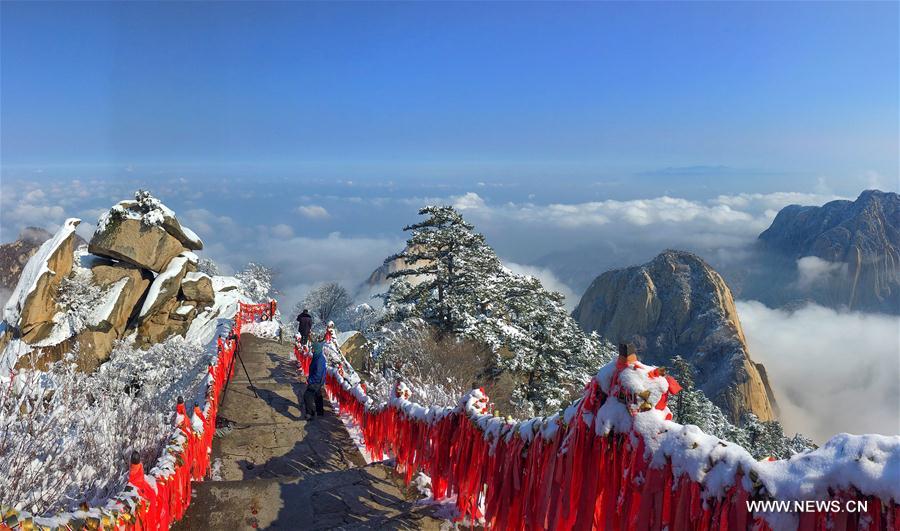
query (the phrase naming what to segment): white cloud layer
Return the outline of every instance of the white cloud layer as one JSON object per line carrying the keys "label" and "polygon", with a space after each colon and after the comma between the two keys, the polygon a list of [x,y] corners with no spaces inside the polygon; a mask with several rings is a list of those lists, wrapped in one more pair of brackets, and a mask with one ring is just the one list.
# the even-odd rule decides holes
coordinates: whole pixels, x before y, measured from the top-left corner
{"label": "white cloud layer", "polygon": [[304,205],[297,207],[297,212],[303,216],[310,219],[326,219],[330,217],[329,213],[324,207],[317,205]]}
{"label": "white cloud layer", "polygon": [[778,210],[790,204],[818,205],[837,197],[817,194],[788,193],[721,195],[709,201],[702,201],[666,196],[645,199],[596,201],[580,203],[556,203],[546,204],[524,203],[507,203],[492,206],[474,191],[452,198],[452,204],[458,209],[468,211],[466,215],[477,214],[535,224],[548,224],[563,228],[595,227],[611,224],[622,224],[637,227],[665,224],[675,225],[692,224],[705,227],[710,231],[757,234],[768,227]]}
{"label": "white cloud layer", "polygon": [[846,275],[848,267],[847,263],[839,262],[831,262],[815,256],[806,256],[797,260],[797,265],[798,275],[797,286],[801,289],[806,290],[811,289],[824,284],[836,277],[842,277]]}
{"label": "white cloud layer", "polygon": [[535,266],[520,264],[513,262],[502,260],[503,265],[515,273],[521,275],[528,275],[536,278],[542,283],[543,287],[549,290],[558,292],[565,297],[565,306],[567,310],[572,311],[580,300],[580,295],[576,294],[570,287],[559,279],[553,272],[548,269]]}
{"label": "white cloud layer", "polygon": [[900,435],[900,391],[897,384],[900,379],[900,316],[837,311],[817,305],[809,305],[795,311],[772,309],[756,301],[738,301],[737,309],[748,340],[751,356],[765,365],[781,409],[781,419],[787,431],[800,431],[820,443],[840,432]]}

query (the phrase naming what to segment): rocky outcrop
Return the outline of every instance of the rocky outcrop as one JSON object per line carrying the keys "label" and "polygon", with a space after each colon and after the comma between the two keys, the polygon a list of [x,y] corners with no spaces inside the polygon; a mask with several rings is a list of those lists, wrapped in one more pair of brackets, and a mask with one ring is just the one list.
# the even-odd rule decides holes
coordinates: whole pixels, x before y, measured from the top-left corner
{"label": "rocky outcrop", "polygon": [[647,264],[606,272],[595,279],[572,314],[585,331],[594,331],[614,342],[630,341],[637,345],[640,358],[651,364],[669,366],[675,356],[679,355],[695,367],[698,387],[734,421],[739,422],[744,413],[752,412],[764,420],[775,419],[774,400],[756,364],[751,360],[731,292],[720,275],[695,254],[677,251],[666,251]]}
{"label": "rocky outcrop", "polygon": [[181,305],[181,301],[171,298],[166,300],[151,313],[141,319],[138,328],[138,344],[150,344],[159,342],[174,335],[183,335],[189,326],[190,322],[173,316]]}
{"label": "rocky outcrop", "polygon": [[71,273],[74,257],[75,229],[80,222],[78,218],[69,218],[53,237],[42,244],[24,267],[18,283],[4,309],[4,317],[7,323],[17,329],[24,340],[31,342],[45,339],[53,327],[52,322],[57,312],[54,296],[63,278]]}
{"label": "rocky outcrop", "polygon": [[196,302],[203,305],[209,304],[214,301],[215,294],[211,277],[203,273],[195,272],[189,272],[184,277],[181,284],[181,290],[183,299]]}
{"label": "rocky outcrop", "polygon": [[778,213],[770,227],[759,236],[759,244],[767,272],[783,267],[790,268],[797,273],[773,284],[771,274],[749,283],[746,295],[770,303],[781,305],[797,300],[813,300],[821,304],[859,310],[900,314],[900,195],[867,189],[854,201],[842,200],[830,202],[820,207],[792,205],[784,208]]}
{"label": "rocky outcrop", "polygon": [[139,219],[122,219],[114,218],[107,221],[106,225],[101,225],[93,236],[89,244],[89,253],[127,262],[141,268],[148,269],[155,272],[160,272],[169,262],[173,258],[185,250],[183,246],[179,241],[160,226],[146,225]]}
{"label": "rocky outcrop", "polygon": [[115,330],[119,336],[123,335],[127,325],[134,315],[137,304],[145,295],[152,280],[152,275],[146,271],[124,263],[110,264],[101,263],[91,267],[95,283],[108,291],[108,295],[113,301],[109,312],[98,324],[98,328],[103,328]]}
{"label": "rocky outcrop", "polygon": [[[31,363],[33,356],[24,357],[29,351],[38,353],[36,362],[40,368],[70,352],[77,352],[76,362],[81,369],[90,370],[107,359],[116,340],[135,333],[135,340],[140,345],[162,341],[174,335],[185,335],[200,311],[216,302],[215,282],[209,276],[196,273],[198,258],[192,251],[203,247],[196,235],[178,222],[173,212],[147,193],[138,191],[133,201],[120,202],[103,215],[87,249],[74,250],[76,219],[67,220],[62,229],[41,245],[23,267],[14,292],[4,309],[4,320],[0,329],[0,370]],[[204,323],[214,317],[204,314]]]}
{"label": "rocky outcrop", "polygon": [[184,252],[202,249],[202,241],[191,231],[180,224],[172,211],[155,198],[145,191],[138,191],[135,195],[135,199],[119,202],[100,218],[98,225],[89,245],[89,251],[94,254],[128,262],[140,267],[159,272],[176,256]]}
{"label": "rocky outcrop", "polygon": [[143,319],[152,314],[161,306],[168,301],[173,300],[178,293],[181,286],[182,279],[186,273],[187,258],[180,256],[176,256],[170,261],[165,270],[158,275],[150,286],[148,293],[140,310],[139,314],[139,318]]}
{"label": "rocky outcrop", "polygon": [[[17,240],[8,243],[0,244],[0,292],[11,292],[15,287],[25,265],[43,243],[51,238],[53,234],[41,228],[33,227],[26,227],[21,231]],[[87,243],[79,235],[75,234],[74,247],[77,248]]]}

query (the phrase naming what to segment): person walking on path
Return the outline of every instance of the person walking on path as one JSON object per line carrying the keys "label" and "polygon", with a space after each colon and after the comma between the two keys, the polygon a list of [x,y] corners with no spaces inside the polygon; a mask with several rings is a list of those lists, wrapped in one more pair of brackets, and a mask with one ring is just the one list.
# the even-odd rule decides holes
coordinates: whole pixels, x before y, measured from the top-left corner
{"label": "person walking on path", "polygon": [[310,337],[313,324],[313,319],[306,308],[297,316],[298,330],[301,336],[301,341],[303,344],[307,344]]}
{"label": "person walking on path", "polygon": [[309,369],[309,375],[307,379],[307,386],[303,396],[303,405],[306,420],[313,420],[316,415],[321,416],[324,414],[324,401],[321,395],[326,373],[326,361],[323,350],[323,345],[319,342],[313,349],[313,354]]}

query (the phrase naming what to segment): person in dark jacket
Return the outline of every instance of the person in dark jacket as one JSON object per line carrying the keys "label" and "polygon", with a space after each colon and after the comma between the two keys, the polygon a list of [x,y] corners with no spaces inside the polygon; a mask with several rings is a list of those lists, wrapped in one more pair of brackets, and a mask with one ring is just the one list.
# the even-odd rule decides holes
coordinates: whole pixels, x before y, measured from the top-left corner
{"label": "person in dark jacket", "polygon": [[313,324],[313,320],[307,309],[305,309],[297,316],[298,330],[301,336],[302,343],[306,344],[309,340]]}
{"label": "person in dark jacket", "polygon": [[325,380],[326,370],[326,360],[323,351],[323,344],[317,343],[314,347],[307,380],[307,386],[304,392],[303,397],[304,408],[306,416],[306,420],[313,420],[317,414],[321,417],[324,413],[324,401],[321,394]]}

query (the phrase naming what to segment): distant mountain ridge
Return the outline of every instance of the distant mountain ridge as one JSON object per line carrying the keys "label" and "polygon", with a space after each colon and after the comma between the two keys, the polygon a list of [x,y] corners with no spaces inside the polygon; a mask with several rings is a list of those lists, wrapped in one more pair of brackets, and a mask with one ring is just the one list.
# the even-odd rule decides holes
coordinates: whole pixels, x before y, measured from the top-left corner
{"label": "distant mountain ridge", "polygon": [[764,368],[751,360],[731,292],[720,275],[698,256],[688,252],[668,250],[646,264],[606,272],[595,279],[572,314],[585,331],[595,331],[612,342],[631,341],[637,345],[640,358],[651,364],[671,366],[674,356],[679,355],[695,367],[698,385],[710,399],[720,407],[733,422],[739,422],[745,413],[753,413],[763,420],[775,419],[774,398],[768,384]]}
{"label": "distant mountain ridge", "polygon": [[[796,267],[801,276],[791,284],[767,293],[762,287],[771,284],[771,279],[761,278],[749,286],[746,295],[753,298],[757,290],[765,302],[790,303],[789,297],[812,300],[829,306],[842,306],[854,310],[883,312],[900,315],[900,196],[895,193],[866,189],[855,201],[835,200],[820,207],[791,205],[780,210],[769,228],[759,235],[758,244],[763,256],[764,269],[774,270],[780,267]],[[815,268],[806,272],[818,274],[804,280],[801,259],[813,256],[821,261],[806,261]]]}

